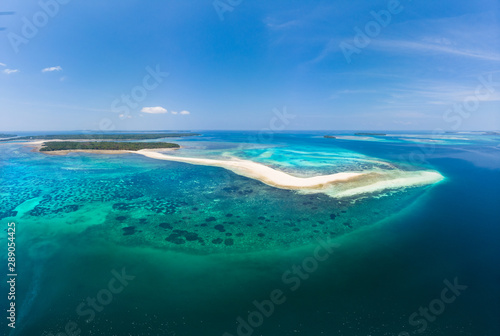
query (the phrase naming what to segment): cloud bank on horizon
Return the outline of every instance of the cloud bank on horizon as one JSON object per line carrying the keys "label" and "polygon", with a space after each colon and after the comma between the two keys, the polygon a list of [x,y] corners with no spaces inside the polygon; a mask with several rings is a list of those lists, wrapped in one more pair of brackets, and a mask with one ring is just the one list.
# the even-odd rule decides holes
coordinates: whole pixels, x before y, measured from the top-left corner
{"label": "cloud bank on horizon", "polygon": [[[0,93],[0,131],[94,129],[102,129],[103,120],[111,120],[116,129],[245,129],[267,129],[276,109],[283,106],[296,117],[286,125],[286,130],[315,129],[418,130],[500,130],[500,51],[500,3],[490,0],[425,3],[406,0],[308,1],[243,2],[221,8],[211,3],[154,3],[145,5],[134,0],[125,0],[118,4],[93,1],[67,3],[58,7],[58,12],[42,25],[34,19],[46,10],[39,2],[28,3],[6,0],[4,6],[15,13],[5,23],[5,38],[0,40]],[[65,73],[55,77],[48,73]],[[176,118],[180,114],[190,118]],[[184,109],[166,109],[178,106]]]}
{"label": "cloud bank on horizon", "polygon": [[[168,113],[168,110],[160,106],[155,106],[157,107],[143,107],[140,111],[140,112],[150,114],[164,114]],[[180,114],[181,115],[188,115],[191,113],[188,111],[184,110],[180,112],[174,111],[169,112],[174,115]]]}

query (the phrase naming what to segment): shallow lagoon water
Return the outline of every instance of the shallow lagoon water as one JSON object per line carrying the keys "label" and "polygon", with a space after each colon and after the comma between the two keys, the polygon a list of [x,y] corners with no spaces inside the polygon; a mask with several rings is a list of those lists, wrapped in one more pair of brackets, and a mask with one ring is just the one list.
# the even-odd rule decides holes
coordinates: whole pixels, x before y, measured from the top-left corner
{"label": "shallow lagoon water", "polygon": [[[247,156],[296,173],[311,174],[363,165],[375,165],[379,161],[438,170],[447,178],[435,186],[415,188],[352,200],[337,200],[323,194],[305,195],[292,191],[277,189],[218,168],[153,160],[134,155],[74,155],[55,157],[30,152],[27,147],[0,145],[2,178],[2,222],[14,220],[18,224],[19,328],[11,335],[38,335],[62,332],[69,321],[76,322],[83,335],[209,335],[236,334],[237,316],[245,317],[255,308],[252,302],[268,299],[271,290],[282,289],[287,300],[254,331],[255,335],[397,335],[404,331],[416,334],[417,327],[410,325],[408,319],[412,313],[439,296],[444,280],[457,278],[469,288],[425,329],[424,335],[498,335],[499,293],[498,287],[500,251],[496,243],[499,231],[499,177],[498,150],[489,142],[476,139],[465,144],[436,146],[425,154],[426,162],[406,162],[402,159],[407,153],[422,151],[417,145],[343,140],[335,143],[312,134],[276,135],[271,143],[247,143],[248,135],[215,132],[200,138],[182,139],[183,146]],[[76,312],[77,306],[107,286],[113,271],[123,269],[135,277],[89,324]],[[318,238],[331,239],[335,244],[334,252],[294,291],[282,279],[283,273],[313,254]]]}

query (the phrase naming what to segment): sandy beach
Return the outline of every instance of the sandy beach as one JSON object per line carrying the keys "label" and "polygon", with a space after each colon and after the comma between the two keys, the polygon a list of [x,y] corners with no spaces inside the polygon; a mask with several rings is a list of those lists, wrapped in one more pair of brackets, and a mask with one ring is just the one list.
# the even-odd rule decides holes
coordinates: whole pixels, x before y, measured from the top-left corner
{"label": "sandy beach", "polygon": [[[236,159],[230,160],[222,160],[182,157],[163,154],[153,150],[130,151],[154,159],[188,163],[190,164],[221,167],[229,170],[239,175],[255,179],[274,187],[285,189],[324,192],[333,197],[346,197],[389,189],[432,184],[438,182],[444,178],[440,173],[432,171],[405,172],[392,170],[384,171],[344,172],[305,178],[293,176],[256,162]],[[330,190],[332,186],[340,186],[340,190]]]}
{"label": "sandy beach", "polygon": [[[60,150],[58,151],[40,151],[41,153],[49,155],[62,156],[66,155],[70,153],[81,153],[102,154],[125,154],[130,153],[130,151],[124,150]],[[34,151],[39,151],[39,149],[34,149]]]}
{"label": "sandy beach", "polygon": [[243,176],[259,180],[267,184],[277,187],[287,189],[316,189],[335,182],[344,181],[355,178],[364,174],[355,172],[349,173],[342,173],[304,178],[296,177],[255,162],[247,160],[221,160],[183,157],[167,155],[151,150],[140,150],[135,152],[131,150],[131,153],[135,153],[156,159],[181,162],[199,165],[221,167],[232,171]]}

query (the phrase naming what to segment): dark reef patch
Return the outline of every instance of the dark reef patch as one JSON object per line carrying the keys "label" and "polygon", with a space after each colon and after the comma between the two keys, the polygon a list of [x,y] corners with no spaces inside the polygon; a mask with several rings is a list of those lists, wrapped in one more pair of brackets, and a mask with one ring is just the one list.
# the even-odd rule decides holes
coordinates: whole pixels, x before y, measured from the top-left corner
{"label": "dark reef patch", "polygon": [[185,240],[180,237],[179,235],[172,234],[164,240],[176,244],[180,245],[181,244],[185,244]]}
{"label": "dark reef patch", "polygon": [[203,240],[197,233],[184,230],[175,229],[165,240],[176,244],[185,244],[187,240],[188,241],[192,242],[193,241],[197,241],[203,244]]}
{"label": "dark reef patch", "polygon": [[248,195],[254,192],[253,191],[252,189],[244,189],[246,190],[242,190],[238,191],[238,194],[241,195],[246,196],[244,195]]}
{"label": "dark reef patch", "polygon": [[173,227],[168,223],[161,223],[157,226],[164,228],[165,229],[172,229]]}
{"label": "dark reef patch", "polygon": [[228,193],[232,193],[238,191],[239,189],[240,188],[236,186],[232,186],[230,187],[226,187],[222,188],[222,190]]}
{"label": "dark reef patch", "polygon": [[214,228],[215,229],[219,231],[220,232],[225,232],[225,229],[223,225],[219,224],[217,225],[215,225]]}
{"label": "dark reef patch", "polygon": [[79,205],[67,205],[62,208],[62,210],[63,212],[68,213],[76,211],[79,209]]}
{"label": "dark reef patch", "polygon": [[116,203],[112,206],[114,210],[117,210],[126,211],[130,210],[134,207],[130,204],[126,203]]}
{"label": "dark reef patch", "polygon": [[125,232],[123,232],[123,235],[132,235],[136,233],[135,228],[135,226],[128,226],[130,227],[125,227],[121,229]]}

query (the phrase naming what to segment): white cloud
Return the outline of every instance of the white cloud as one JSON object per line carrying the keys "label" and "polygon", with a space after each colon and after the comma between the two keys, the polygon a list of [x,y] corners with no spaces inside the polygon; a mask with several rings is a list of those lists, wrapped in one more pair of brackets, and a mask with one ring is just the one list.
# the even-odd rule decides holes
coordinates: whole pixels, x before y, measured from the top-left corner
{"label": "white cloud", "polygon": [[5,67],[7,65],[3,63],[0,63],[0,67],[1,66]]}
{"label": "white cloud", "polygon": [[61,66],[57,66],[53,67],[50,67],[42,69],[42,72],[46,72],[61,71],[63,70]]}
{"label": "white cloud", "polygon": [[[146,107],[142,108],[140,112],[152,114],[163,114],[168,113],[167,109],[164,108],[160,106],[156,106],[158,107]],[[191,113],[190,112],[186,110],[183,110],[179,112],[177,111],[171,111],[169,112],[173,115],[188,115]]]}
{"label": "white cloud", "polygon": [[412,41],[398,40],[376,40],[372,42],[373,47],[386,51],[396,50],[406,52],[412,51],[423,52],[429,52],[451,54],[467,57],[487,60],[500,61],[500,55],[498,54],[485,52],[476,50],[460,49],[453,46],[449,43],[442,42],[442,39],[438,44]]}
{"label": "white cloud", "polygon": [[6,69],[2,71],[3,73],[8,74],[17,73],[20,71],[17,69]]}
{"label": "white cloud", "polygon": [[164,108],[160,106],[156,106],[158,107],[145,107],[141,109],[141,112],[145,113],[156,114],[162,114],[167,113],[167,110]]}

